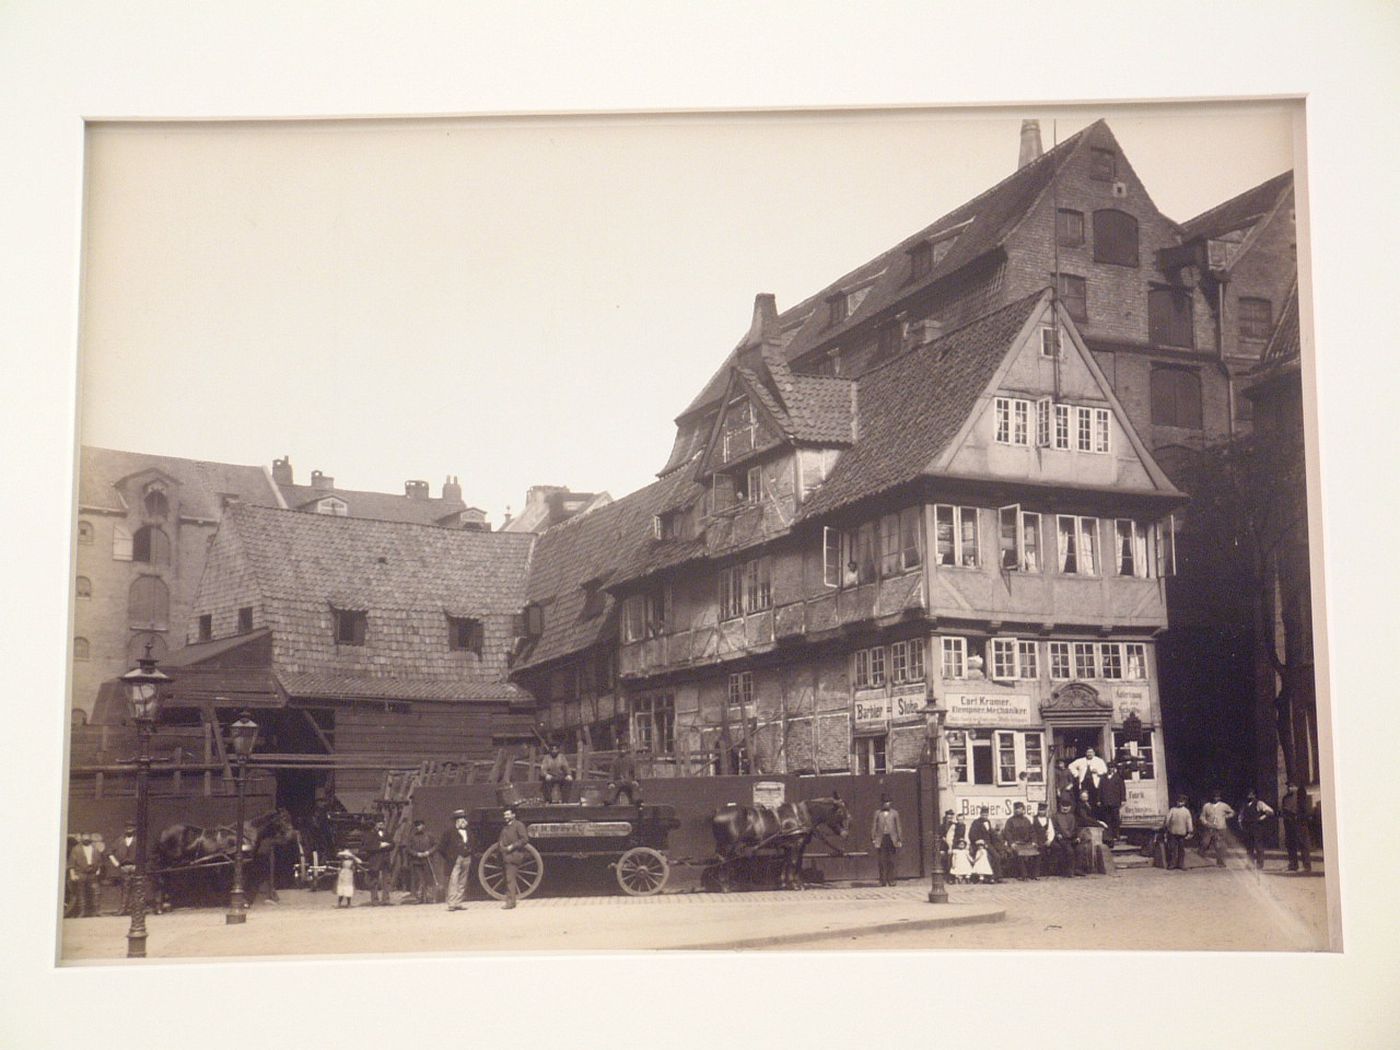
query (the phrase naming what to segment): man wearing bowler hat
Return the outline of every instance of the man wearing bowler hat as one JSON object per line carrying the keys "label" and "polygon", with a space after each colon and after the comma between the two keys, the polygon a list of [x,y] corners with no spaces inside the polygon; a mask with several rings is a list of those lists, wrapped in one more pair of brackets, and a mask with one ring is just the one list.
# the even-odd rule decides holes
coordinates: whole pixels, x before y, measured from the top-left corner
{"label": "man wearing bowler hat", "polygon": [[136,823],[128,822],[125,826],[123,835],[114,845],[108,856],[112,869],[112,873],[121,884],[121,915],[129,915],[131,908],[131,900],[133,881],[135,870],[135,845]]}
{"label": "man wearing bowler hat", "polygon": [[446,905],[449,912],[460,910],[464,907],[471,864],[471,847],[467,816],[465,810],[459,809],[452,814],[453,826],[444,832],[439,845],[439,850],[450,870],[446,894]]}
{"label": "man wearing bowler hat", "polygon": [[873,815],[871,830],[871,840],[877,852],[880,886],[893,886],[895,882],[895,859],[897,851],[902,847],[902,828],[899,814],[887,795],[882,795],[880,807]]}

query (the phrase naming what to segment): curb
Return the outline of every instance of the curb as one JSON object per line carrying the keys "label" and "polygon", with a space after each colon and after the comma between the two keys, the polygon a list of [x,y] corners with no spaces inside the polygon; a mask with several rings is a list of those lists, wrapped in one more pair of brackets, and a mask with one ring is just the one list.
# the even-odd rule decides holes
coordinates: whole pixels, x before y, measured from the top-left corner
{"label": "curb", "polygon": [[693,951],[736,950],[806,944],[811,942],[844,939],[854,934],[875,934],[1000,922],[1006,919],[1006,911],[1000,908],[973,908],[969,913],[847,927],[726,941],[673,946],[662,950]]}

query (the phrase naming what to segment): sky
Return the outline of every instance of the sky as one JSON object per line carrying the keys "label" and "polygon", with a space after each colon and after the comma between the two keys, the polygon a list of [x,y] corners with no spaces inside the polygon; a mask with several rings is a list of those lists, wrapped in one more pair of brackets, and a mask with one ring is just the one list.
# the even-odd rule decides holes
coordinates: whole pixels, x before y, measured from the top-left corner
{"label": "sky", "polygon": [[1161,107],[873,111],[527,117],[390,121],[93,124],[87,134],[78,435],[83,444],[261,466],[288,454],[301,484],[318,468],[345,488],[402,492],[405,479],[427,479],[435,496],[447,474],[460,477],[466,502],[483,508],[496,526],[535,483],[623,495],[649,482],[667,459],[675,420],[748,328],[755,293],[772,292],[784,310],[1010,174],[1017,161],[1021,118],[1039,117],[1046,149],[1103,115],[1161,211],[1181,221],[1293,166],[1294,107],[1268,102]]}

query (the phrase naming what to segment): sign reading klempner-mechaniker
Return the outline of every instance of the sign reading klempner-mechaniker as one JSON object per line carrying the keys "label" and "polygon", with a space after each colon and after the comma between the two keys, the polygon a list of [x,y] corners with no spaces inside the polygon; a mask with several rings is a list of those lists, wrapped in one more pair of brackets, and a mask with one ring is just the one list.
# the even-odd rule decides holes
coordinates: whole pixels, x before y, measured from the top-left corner
{"label": "sign reading klempner-mechaniker", "polygon": [[978,727],[1038,725],[1030,694],[951,692],[944,695],[943,702],[947,711],[946,724],[950,726],[973,726]]}

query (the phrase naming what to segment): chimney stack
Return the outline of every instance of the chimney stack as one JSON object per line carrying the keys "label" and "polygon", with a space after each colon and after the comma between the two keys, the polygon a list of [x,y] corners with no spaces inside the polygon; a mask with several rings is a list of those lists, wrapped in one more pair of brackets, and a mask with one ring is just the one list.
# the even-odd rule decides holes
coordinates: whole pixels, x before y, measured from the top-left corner
{"label": "chimney stack", "polygon": [[427,501],[430,497],[429,486],[428,482],[421,480],[409,480],[405,482],[405,495],[410,499]]}
{"label": "chimney stack", "polygon": [[462,492],[458,476],[447,476],[442,489],[442,499],[446,501],[451,501],[462,502]]}
{"label": "chimney stack", "polygon": [[272,476],[275,483],[280,486],[285,485],[289,486],[294,484],[292,466],[288,455],[273,461],[272,468]]}
{"label": "chimney stack", "polygon": [[1020,147],[1018,169],[1025,166],[1040,157],[1043,152],[1040,131],[1040,126],[1038,120],[1028,119],[1022,121],[1020,136]]}
{"label": "chimney stack", "polygon": [[751,326],[745,338],[745,343],[757,343],[770,338],[775,338],[777,334],[778,311],[776,305],[776,296],[772,293],[758,293],[755,298]]}
{"label": "chimney stack", "polygon": [[313,470],[311,474],[311,484],[314,489],[328,491],[334,489],[334,481],[333,477],[325,474],[319,470]]}

